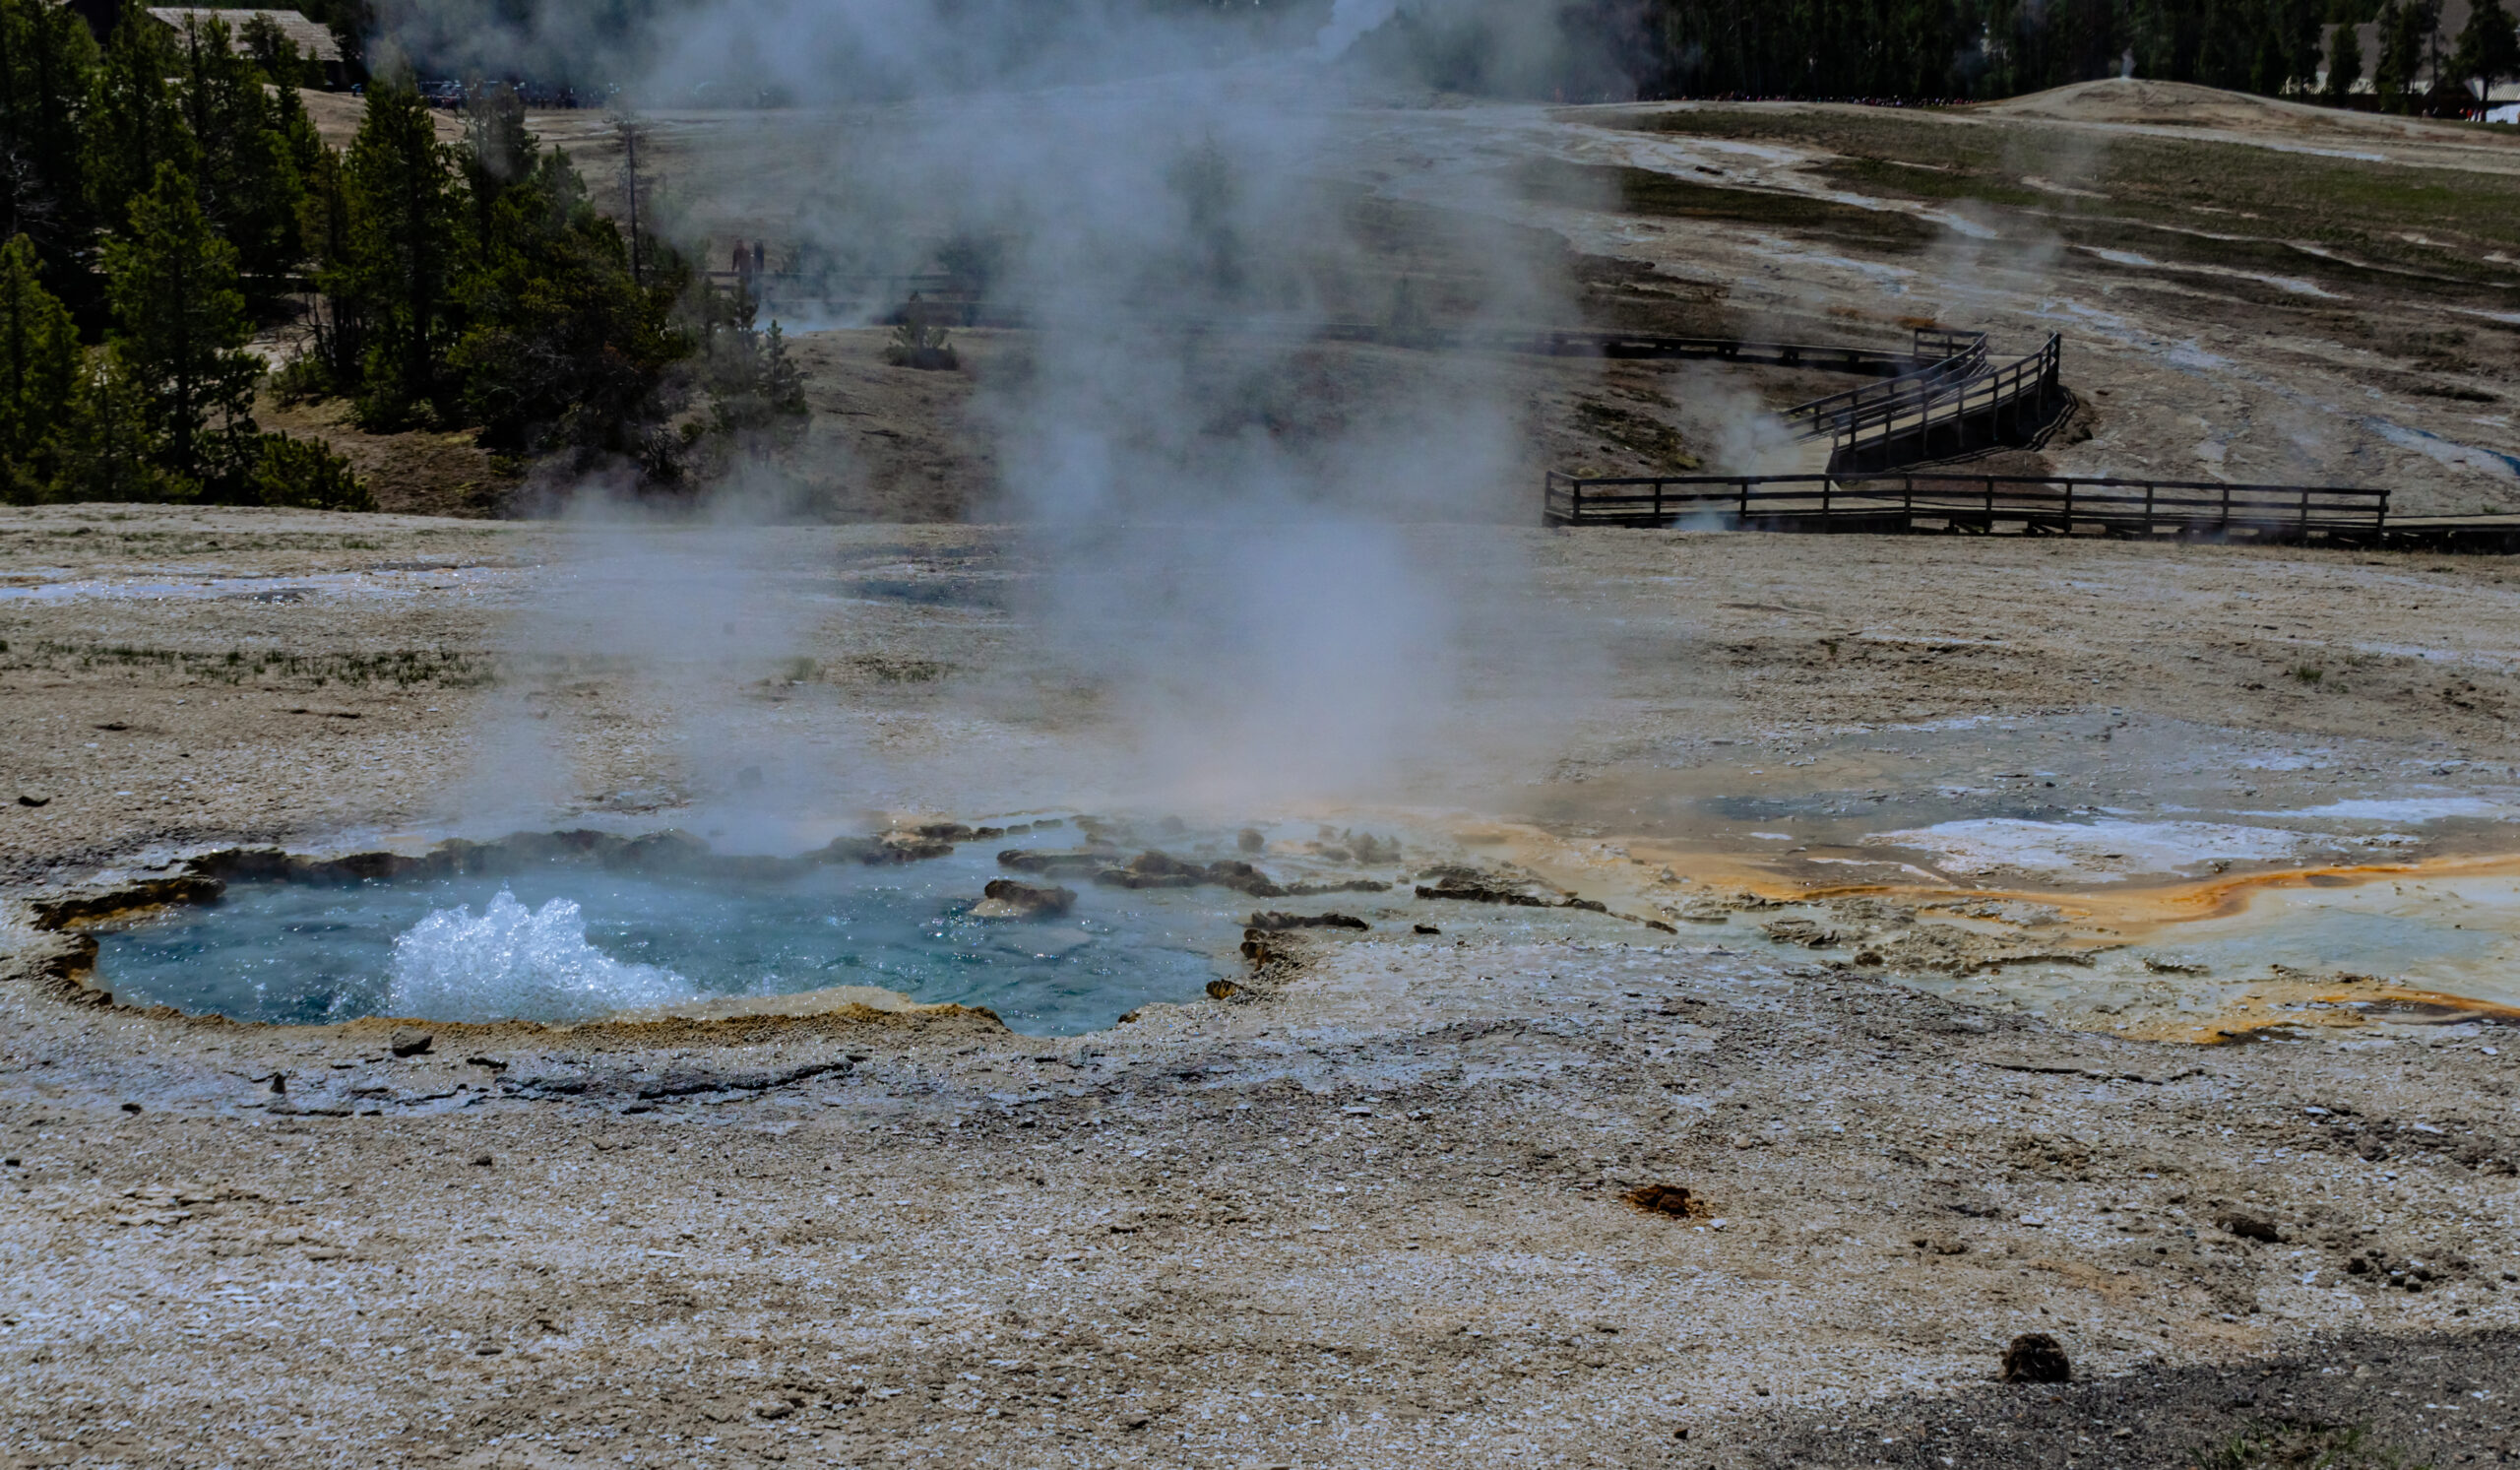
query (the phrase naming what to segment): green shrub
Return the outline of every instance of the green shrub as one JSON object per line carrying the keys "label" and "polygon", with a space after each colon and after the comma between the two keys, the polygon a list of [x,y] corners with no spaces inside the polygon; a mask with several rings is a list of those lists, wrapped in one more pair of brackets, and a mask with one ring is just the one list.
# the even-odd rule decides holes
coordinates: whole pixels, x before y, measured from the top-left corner
{"label": "green shrub", "polygon": [[259,447],[247,478],[242,499],[248,503],[272,506],[352,511],[373,511],[376,507],[371,491],[355,475],[349,462],[321,442],[276,433],[259,435]]}

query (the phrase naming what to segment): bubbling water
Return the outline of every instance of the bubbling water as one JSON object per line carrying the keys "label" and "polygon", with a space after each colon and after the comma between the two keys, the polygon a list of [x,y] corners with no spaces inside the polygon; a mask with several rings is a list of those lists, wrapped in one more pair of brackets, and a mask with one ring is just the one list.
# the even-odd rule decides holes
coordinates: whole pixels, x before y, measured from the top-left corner
{"label": "bubbling water", "polygon": [[1004,874],[989,844],[971,843],[952,855],[907,865],[827,863],[655,873],[572,861],[527,861],[497,872],[310,881],[237,878],[215,905],[168,908],[100,929],[97,978],[120,998],[242,1020],[303,1025],[388,1015],[433,1021],[575,1021],[794,997],[876,1003],[866,992],[989,1008],[1018,1032],[1077,1035],[1150,1002],[1192,1000],[1230,964],[1250,899],[1227,888],[1131,892],[1084,884],[1071,913],[1036,922],[994,920],[976,910],[986,882]]}
{"label": "bubbling water", "polygon": [[396,1013],[458,1021],[485,1021],[521,1015],[555,1020],[580,1020],[630,1007],[666,1005],[698,997],[695,984],[665,967],[618,961],[589,943],[579,903],[558,897],[531,910],[504,887],[474,917],[469,904],[435,911],[394,941],[389,1007]]}

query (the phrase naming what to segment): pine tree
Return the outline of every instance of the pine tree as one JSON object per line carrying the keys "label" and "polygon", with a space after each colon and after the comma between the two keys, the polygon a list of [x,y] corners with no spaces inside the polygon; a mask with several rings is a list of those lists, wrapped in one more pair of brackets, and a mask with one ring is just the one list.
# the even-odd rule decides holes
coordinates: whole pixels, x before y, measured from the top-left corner
{"label": "pine tree", "polygon": [[246,348],[252,328],[238,281],[236,251],[212,230],[191,181],[172,164],[161,164],[154,187],[132,206],[129,237],[105,246],[108,291],[117,324],[108,346],[115,377],[149,396],[147,422],[155,459],[170,477],[173,494],[186,498],[228,481],[245,469],[254,440],[252,402],[262,363]]}
{"label": "pine tree", "polygon": [[78,270],[90,236],[90,217],[83,184],[81,134],[96,64],[95,46],[84,23],[66,6],[43,0],[0,0],[0,238],[28,235],[57,281]]}
{"label": "pine tree", "polygon": [[2453,75],[2462,81],[2482,84],[2484,94],[2488,96],[2495,82],[2520,75],[2520,28],[2499,0],[2475,0],[2468,22],[2458,38],[2451,66]]}
{"label": "pine tree", "polygon": [[408,79],[391,79],[369,90],[365,119],[343,163],[343,188],[347,233],[343,250],[324,275],[323,289],[357,313],[365,336],[357,409],[362,424],[373,429],[396,428],[451,407],[454,386],[446,371],[446,354],[462,329],[455,285],[469,246],[456,151],[437,142],[431,114]]}
{"label": "pine tree", "polygon": [[38,256],[30,238],[22,233],[0,246],[0,500],[24,504],[53,498],[62,488],[69,449],[68,434],[76,419],[83,355],[70,312],[38,280]]}
{"label": "pine tree", "polygon": [[83,373],[80,396],[82,411],[75,421],[73,451],[64,498],[111,501],[155,501],[180,495],[191,487],[171,480],[158,463],[149,388],[126,373],[111,352],[91,354]]}
{"label": "pine tree", "polygon": [[275,89],[284,89],[293,96],[299,87],[309,85],[322,86],[321,73],[302,57],[294,43],[266,14],[252,14],[237,32],[237,40]]}
{"label": "pine tree", "polygon": [[198,151],[183,116],[180,99],[167,78],[179,69],[164,29],[135,0],[126,0],[94,79],[86,114],[87,136],[83,163],[88,198],[99,226],[110,232],[125,228],[135,200],[152,189],[162,164],[172,164],[189,177],[198,160]]}
{"label": "pine tree", "polygon": [[2378,18],[2382,51],[2373,81],[2384,110],[2404,112],[2411,109],[2417,101],[2416,87],[2438,26],[2440,0],[2389,0]]}
{"label": "pine tree", "polygon": [[364,302],[341,288],[351,276],[349,210],[341,155],[318,142],[304,178],[298,229],[309,267],[320,288],[308,308],[309,339],[307,351],[282,370],[280,385],[284,392],[299,396],[321,396],[357,391],[367,349]]}
{"label": "pine tree", "polygon": [[688,340],[670,328],[666,313],[681,291],[683,272],[668,255],[653,255],[646,286],[633,277],[628,242],[617,225],[595,211],[574,168],[557,149],[541,155],[529,177],[499,192],[480,239],[480,265],[466,283],[466,306],[472,323],[453,355],[465,382],[465,404],[490,444],[513,449],[574,448],[583,456],[633,454],[640,434],[663,417],[657,396],[666,367],[691,350]]}
{"label": "pine tree", "polygon": [[2342,23],[2331,28],[2328,71],[2323,90],[2324,99],[2335,106],[2348,104],[2362,79],[2362,53],[2358,30],[2352,23]]}
{"label": "pine tree", "polygon": [[526,182],[538,163],[538,141],[528,128],[523,97],[514,86],[498,85],[475,89],[466,112],[465,173],[474,206],[476,230],[486,228],[488,211],[508,188]]}
{"label": "pine tree", "polygon": [[[222,20],[187,20],[174,45],[180,66],[179,96],[185,120],[199,151],[193,173],[204,210],[215,229],[236,250],[245,283],[259,295],[273,295],[298,257],[297,212],[302,186],[262,69],[235,49],[233,35]],[[284,93],[293,106],[294,87]]]}

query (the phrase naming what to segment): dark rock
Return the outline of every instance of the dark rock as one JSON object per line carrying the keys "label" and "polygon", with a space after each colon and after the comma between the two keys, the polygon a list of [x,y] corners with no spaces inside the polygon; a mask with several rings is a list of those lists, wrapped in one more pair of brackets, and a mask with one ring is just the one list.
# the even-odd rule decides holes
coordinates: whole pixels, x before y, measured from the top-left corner
{"label": "dark rock", "polygon": [[1789,918],[1766,923],[1761,928],[1774,940],[1813,948],[1833,947],[1843,942],[1843,935],[1808,919]]}
{"label": "dark rock", "polygon": [[1208,869],[1203,865],[1186,863],[1159,850],[1148,850],[1124,866],[1107,867],[1096,874],[1096,881],[1102,884],[1132,889],[1145,889],[1200,886],[1208,880]]}
{"label": "dark rock", "polygon": [[1418,884],[1414,891],[1420,899],[1438,899],[1549,909],[1569,909],[1606,914],[1606,904],[1598,901],[1584,900],[1570,895],[1544,898],[1514,890],[1493,887],[1446,875],[1437,885]]}
{"label": "dark rock", "polygon": [[27,807],[41,807],[49,804],[51,798],[47,797],[39,797],[22,793],[16,799],[17,804]]}
{"label": "dark rock", "polygon": [[1438,935],[1441,931],[1437,926],[1422,924],[1417,924],[1413,926],[1413,932],[1421,935]]}
{"label": "dark rock", "polygon": [[1110,865],[1115,855],[1107,850],[1082,850],[1063,852],[1042,852],[1009,848],[996,856],[999,865],[1015,870],[1042,874],[1098,871]]}
{"label": "dark rock", "polygon": [[2271,1244],[2281,1243],[2282,1237],[2275,1223],[2259,1217],[2236,1213],[2225,1217],[2218,1223],[2230,1234],[2237,1238]]}
{"label": "dark rock", "polygon": [[398,1057],[409,1057],[423,1055],[430,1051],[434,1040],[433,1033],[410,1028],[399,1028],[393,1033],[390,1043],[391,1054]]}
{"label": "dark rock", "polygon": [[1265,850],[1265,837],[1258,829],[1246,828],[1238,832],[1236,839],[1237,850],[1246,854],[1257,854]]}
{"label": "dark rock", "polygon": [[2028,1333],[2015,1337],[2002,1353],[2000,1374],[2001,1381],[2012,1383],[2066,1383],[2071,1381],[2070,1365],[2062,1345],[2051,1336],[2042,1333]]}
{"label": "dark rock", "polygon": [[472,1156],[469,1162],[472,1166],[488,1168],[493,1165],[493,1156],[485,1151]]}
{"label": "dark rock", "polygon": [[126,1102],[120,1105],[121,1111],[127,1114],[138,1114],[143,1111],[141,1105],[135,1102]]}
{"label": "dark rock", "polygon": [[1074,891],[1061,886],[1035,887],[1009,879],[990,880],[985,886],[983,900],[971,911],[975,917],[985,919],[1032,920],[1051,918],[1067,914],[1077,899]]}
{"label": "dark rock", "polygon": [[1370,927],[1365,921],[1349,916],[1333,913],[1311,916],[1273,912],[1262,912],[1251,915],[1247,927],[1266,932],[1307,928],[1331,928],[1360,931],[1369,930]]}
{"label": "dark rock", "polygon": [[1094,877],[1098,884],[1135,890],[1215,885],[1228,887],[1255,897],[1281,897],[1289,893],[1253,865],[1237,860],[1223,860],[1210,865],[1188,863],[1158,850],[1149,850],[1123,866],[1103,866]]}
{"label": "dark rock", "polygon": [[1681,1218],[1708,1213],[1702,1203],[1694,1199],[1686,1187],[1654,1182],[1631,1189],[1621,1196],[1624,1202],[1641,1211]]}
{"label": "dark rock", "polygon": [[1241,992],[1242,988],[1228,980],[1219,979],[1209,982],[1206,987],[1206,992],[1213,998],[1222,1000],[1229,998]]}

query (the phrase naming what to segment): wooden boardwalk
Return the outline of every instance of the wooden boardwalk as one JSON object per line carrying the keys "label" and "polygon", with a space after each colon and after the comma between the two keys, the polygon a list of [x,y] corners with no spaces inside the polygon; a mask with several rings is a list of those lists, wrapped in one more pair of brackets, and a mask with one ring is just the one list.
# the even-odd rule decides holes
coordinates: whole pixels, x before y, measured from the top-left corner
{"label": "wooden boardwalk", "polygon": [[1824,410],[1810,420],[1807,435],[1828,440],[1827,469],[1836,476],[1882,471],[1958,456],[2007,444],[2028,444],[2070,404],[2061,381],[2062,338],[2052,333],[2036,352],[1998,366],[1987,362],[1983,337],[1972,356],[1952,358],[1938,368],[1843,396],[1844,407]]}
{"label": "wooden boardwalk", "polygon": [[1593,525],[1809,533],[2073,536],[2508,553],[2520,550],[2520,516],[2389,518],[2387,490],[2355,487],[1922,473],[1888,475],[1580,479],[1550,472],[1544,487],[1544,521],[1552,526]]}

